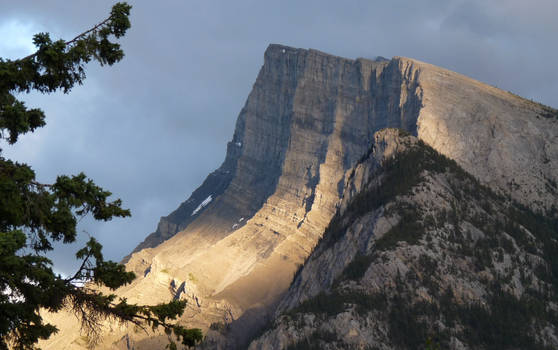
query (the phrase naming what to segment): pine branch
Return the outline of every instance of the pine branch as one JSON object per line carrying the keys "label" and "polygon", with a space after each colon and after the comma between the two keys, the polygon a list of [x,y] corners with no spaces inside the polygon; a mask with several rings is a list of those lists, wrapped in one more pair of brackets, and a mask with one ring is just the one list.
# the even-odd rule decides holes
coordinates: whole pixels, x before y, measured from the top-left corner
{"label": "pine branch", "polygon": [[[109,22],[113,17],[112,15],[107,18],[93,27],[78,35],[72,39],[68,41],[65,42],[65,46],[68,46],[83,38],[88,34],[97,30]],[[38,55],[38,51],[25,57],[21,59],[16,60],[15,62],[19,62],[31,59],[37,56]]]}

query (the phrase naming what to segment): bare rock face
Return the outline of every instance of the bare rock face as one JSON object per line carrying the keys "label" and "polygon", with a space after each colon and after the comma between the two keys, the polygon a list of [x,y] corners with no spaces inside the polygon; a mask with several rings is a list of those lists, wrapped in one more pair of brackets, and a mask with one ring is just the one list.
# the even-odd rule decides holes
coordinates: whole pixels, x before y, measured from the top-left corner
{"label": "bare rock face", "polygon": [[[183,321],[190,326],[206,329],[213,323],[206,342],[215,348],[225,345],[219,331],[223,323],[230,324],[229,345],[233,347],[243,343],[249,335],[241,329],[256,329],[267,312],[273,309],[287,289],[297,268],[308,257],[339,207],[345,185],[357,161],[367,153],[376,131],[388,127],[405,129],[453,160],[484,183],[535,209],[549,210],[557,204],[558,158],[558,119],[556,111],[449,71],[411,59],[397,57],[390,60],[345,59],[313,50],[296,49],[279,45],[270,45],[264,54],[264,63],[248,98],[238,117],[233,137],[227,148],[226,160],[177,210],[162,219],[156,230],[125,259],[128,268],[140,277],[130,285],[117,292],[130,301],[145,304],[166,301],[176,296],[169,288],[171,281],[185,282],[181,296],[191,301]],[[139,349],[146,347],[145,335],[124,328],[111,332],[106,341],[116,348],[124,348],[124,340]],[[68,345],[80,336],[65,333]]]}
{"label": "bare rock face", "polygon": [[557,179],[558,135],[558,111],[549,108],[471,79],[425,63],[412,61],[412,68],[419,71],[419,83],[422,93],[422,108],[417,120],[418,134],[420,138],[439,152],[455,160],[467,171],[475,176],[484,183],[511,194],[514,199],[533,208],[547,210],[557,205],[558,195],[556,184]]}

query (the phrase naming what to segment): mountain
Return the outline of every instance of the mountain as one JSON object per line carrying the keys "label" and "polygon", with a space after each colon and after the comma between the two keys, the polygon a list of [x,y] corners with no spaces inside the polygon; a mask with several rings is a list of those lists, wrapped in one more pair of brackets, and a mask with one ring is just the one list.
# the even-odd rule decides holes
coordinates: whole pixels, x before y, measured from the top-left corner
{"label": "mountain", "polygon": [[[189,299],[189,306],[181,321],[188,325],[205,329],[207,348],[243,347],[272,315],[297,307],[297,301],[333,291],[329,281],[321,281],[301,295],[291,283],[296,272],[303,263],[302,273],[311,268],[306,261],[332,225],[348,202],[348,192],[355,196],[367,186],[354,184],[354,176],[372,177],[359,172],[360,161],[376,144],[374,133],[386,128],[404,129],[431,149],[450,159],[492,194],[507,199],[498,206],[511,202],[547,216],[555,214],[558,200],[558,111],[447,70],[412,59],[397,57],[390,60],[346,59],[315,51],[270,44],[264,55],[264,62],[251,92],[238,117],[232,140],[228,144],[225,160],[179,208],[161,220],[155,232],[151,234],[125,259],[127,268],[139,276],[132,284],[117,291],[131,302],[150,304],[177,298]],[[108,324],[103,348],[149,348],[167,341],[164,335],[147,336],[133,329]],[[83,348],[84,341],[72,326],[61,330],[52,348]],[[59,322],[73,325],[69,315],[55,315]],[[353,257],[339,255],[339,267]],[[363,257],[370,252],[360,249]]]}
{"label": "mountain", "polygon": [[558,345],[556,313],[558,309],[558,217],[546,218],[505,196],[496,193],[465,171],[454,161],[440,154],[416,138],[396,129],[384,129],[376,134],[374,146],[357,166],[346,186],[341,206],[313,252],[298,272],[289,290],[283,298],[267,331],[250,345],[250,349],[555,349]]}

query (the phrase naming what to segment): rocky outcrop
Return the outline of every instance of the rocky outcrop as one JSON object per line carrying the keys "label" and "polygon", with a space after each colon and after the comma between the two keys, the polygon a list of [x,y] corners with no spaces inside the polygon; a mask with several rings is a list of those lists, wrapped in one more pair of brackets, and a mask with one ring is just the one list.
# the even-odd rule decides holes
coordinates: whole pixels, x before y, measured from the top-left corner
{"label": "rocky outcrop", "polygon": [[[271,44],[264,54],[264,62],[251,92],[239,115],[224,163],[172,214],[161,219],[157,229],[125,260],[128,268],[140,276],[134,283],[118,291],[119,295],[144,305],[168,300],[175,296],[169,291],[170,280],[185,281],[185,297],[192,301],[182,321],[191,326],[208,330],[208,344],[218,348],[223,341],[220,324],[233,322],[228,326],[227,340],[232,347],[242,345],[249,335],[244,330],[255,330],[269,311],[273,309],[287,289],[297,268],[310,254],[338,209],[345,185],[356,163],[368,150],[376,131],[388,127],[405,129],[441,153],[451,158],[486,185],[536,209],[551,210],[557,201],[558,121],[553,110],[449,71],[407,58],[396,57],[390,60],[345,59],[316,51]],[[121,338],[126,332],[139,349],[145,336],[128,330],[120,330],[110,335]],[[77,336],[61,331],[70,342]],[[115,342],[116,338],[107,337],[107,342]]]}
{"label": "rocky outcrop", "polygon": [[553,316],[558,309],[558,271],[553,266],[558,249],[557,238],[558,218],[545,218],[482,185],[454,162],[442,156],[412,136],[406,136],[398,130],[384,130],[377,133],[373,152],[360,163],[345,187],[343,205],[325,232],[322,239],[299,272],[280,304],[268,330],[251,344],[250,349],[411,349],[432,348],[455,349],[549,349],[558,347],[558,320]]}

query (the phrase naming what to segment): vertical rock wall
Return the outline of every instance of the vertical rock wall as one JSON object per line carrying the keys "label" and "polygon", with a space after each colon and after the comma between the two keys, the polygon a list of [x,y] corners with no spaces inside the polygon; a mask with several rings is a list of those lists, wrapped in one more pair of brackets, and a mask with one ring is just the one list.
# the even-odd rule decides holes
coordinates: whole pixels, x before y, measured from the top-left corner
{"label": "vertical rock wall", "polygon": [[[229,151],[223,166],[215,173],[233,175],[226,189],[192,219],[189,209],[196,207],[210,191],[197,195],[176,225],[184,230],[154,248],[135,253],[128,264],[129,268],[144,271],[149,262],[155,260],[175,277],[185,280],[191,272],[196,276],[196,289],[209,304],[224,301],[232,306],[238,317],[248,310],[264,310],[275,302],[287,288],[296,269],[311,251],[335,212],[348,171],[369,147],[374,132],[385,127],[401,127],[414,130],[420,107],[420,90],[417,84],[418,72],[409,69],[398,60],[376,62],[362,59],[351,60],[325,54],[319,51],[295,49],[272,44],[266,52],[263,66],[238,120],[230,147],[238,147],[237,153]],[[138,281],[129,290],[150,289],[151,281],[147,278]]]}

